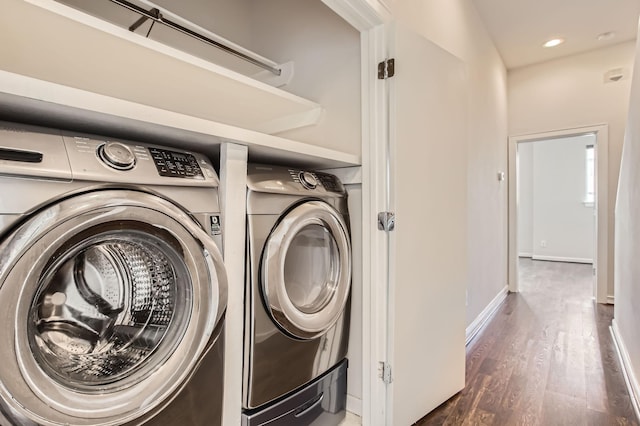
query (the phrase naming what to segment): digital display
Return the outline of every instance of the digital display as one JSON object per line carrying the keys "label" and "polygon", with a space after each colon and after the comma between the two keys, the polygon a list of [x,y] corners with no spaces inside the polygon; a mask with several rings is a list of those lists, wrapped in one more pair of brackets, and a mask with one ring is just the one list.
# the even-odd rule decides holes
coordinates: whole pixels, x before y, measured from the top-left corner
{"label": "digital display", "polygon": [[174,151],[156,148],[149,148],[149,151],[155,163],[158,173],[162,176],[183,178],[202,179],[204,178],[202,171],[194,155],[182,153]]}

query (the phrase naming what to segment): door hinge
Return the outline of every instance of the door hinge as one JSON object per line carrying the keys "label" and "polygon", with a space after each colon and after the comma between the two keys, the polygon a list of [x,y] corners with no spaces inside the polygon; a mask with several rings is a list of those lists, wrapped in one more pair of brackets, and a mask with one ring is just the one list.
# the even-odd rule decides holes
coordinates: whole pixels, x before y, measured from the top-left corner
{"label": "door hinge", "polygon": [[386,79],[394,76],[395,72],[395,62],[394,57],[381,62],[378,65],[378,79]]}
{"label": "door hinge", "polygon": [[395,227],[395,212],[379,212],[378,215],[378,229],[385,231],[393,231]]}
{"label": "door hinge", "polygon": [[379,362],[380,366],[380,374],[379,376],[385,384],[389,384],[392,383],[391,365],[389,363],[385,362]]}

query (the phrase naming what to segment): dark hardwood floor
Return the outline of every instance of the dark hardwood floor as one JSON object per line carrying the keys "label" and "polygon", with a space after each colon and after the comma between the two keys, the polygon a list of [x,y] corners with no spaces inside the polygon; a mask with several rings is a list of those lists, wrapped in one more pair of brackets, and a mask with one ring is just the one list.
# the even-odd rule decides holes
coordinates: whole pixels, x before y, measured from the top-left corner
{"label": "dark hardwood floor", "polygon": [[466,373],[466,388],[415,424],[422,426],[429,425],[638,425],[610,333],[609,328],[613,314],[613,305],[597,305],[592,299],[592,265],[535,261],[520,259],[520,293],[511,293],[484,329],[467,348]]}

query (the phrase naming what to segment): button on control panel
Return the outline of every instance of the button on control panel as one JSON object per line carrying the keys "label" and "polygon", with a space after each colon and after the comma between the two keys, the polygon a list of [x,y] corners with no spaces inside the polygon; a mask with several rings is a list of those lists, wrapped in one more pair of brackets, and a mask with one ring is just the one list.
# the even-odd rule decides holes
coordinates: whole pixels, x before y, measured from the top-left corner
{"label": "button on control panel", "polygon": [[298,176],[300,182],[305,188],[310,189],[315,189],[318,184],[318,181],[313,173],[306,171],[301,171]]}
{"label": "button on control panel", "polygon": [[339,192],[343,192],[344,189],[341,183],[334,175],[323,173],[315,173],[318,179],[325,188],[326,190],[330,191]]}
{"label": "button on control panel", "polygon": [[158,172],[161,176],[198,179],[205,179],[195,156],[191,154],[158,148],[148,148],[152,158],[156,166]]}

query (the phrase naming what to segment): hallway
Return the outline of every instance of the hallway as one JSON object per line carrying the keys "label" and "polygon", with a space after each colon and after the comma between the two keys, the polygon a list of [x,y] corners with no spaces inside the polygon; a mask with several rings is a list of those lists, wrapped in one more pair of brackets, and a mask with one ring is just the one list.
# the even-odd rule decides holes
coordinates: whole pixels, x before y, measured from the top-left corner
{"label": "hallway", "polygon": [[520,294],[510,294],[484,329],[467,348],[466,388],[415,424],[422,426],[429,425],[638,425],[626,387],[609,329],[613,313],[613,305],[596,305],[592,300],[592,268],[590,264],[559,263],[520,259]]}

